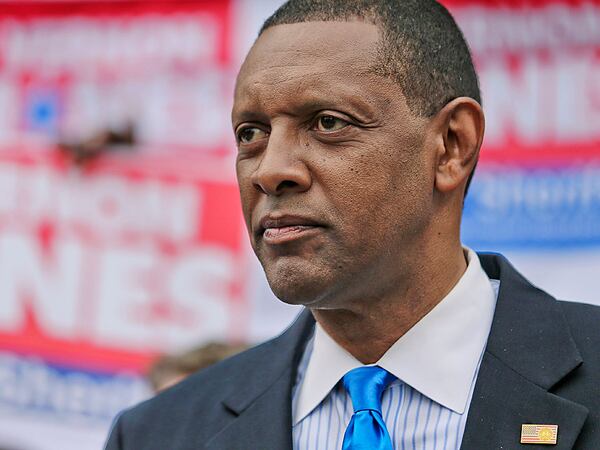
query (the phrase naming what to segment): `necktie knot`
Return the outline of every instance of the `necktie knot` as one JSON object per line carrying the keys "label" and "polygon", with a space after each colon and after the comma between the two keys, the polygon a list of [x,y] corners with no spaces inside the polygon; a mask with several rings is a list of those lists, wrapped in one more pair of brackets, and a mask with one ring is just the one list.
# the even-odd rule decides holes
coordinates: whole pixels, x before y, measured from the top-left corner
{"label": "necktie knot", "polygon": [[384,369],[378,366],[363,366],[349,371],[343,378],[343,385],[351,397],[355,413],[365,410],[369,410],[378,411],[381,415],[381,400],[383,392],[390,383],[396,379],[396,377]]}

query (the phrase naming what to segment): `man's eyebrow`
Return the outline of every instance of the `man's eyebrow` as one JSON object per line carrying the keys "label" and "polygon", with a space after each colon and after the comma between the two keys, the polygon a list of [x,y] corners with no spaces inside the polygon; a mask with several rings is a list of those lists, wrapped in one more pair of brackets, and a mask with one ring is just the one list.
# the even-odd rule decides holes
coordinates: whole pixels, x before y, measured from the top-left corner
{"label": "man's eyebrow", "polygon": [[367,101],[356,99],[343,94],[334,96],[323,95],[322,97],[316,97],[307,99],[301,102],[298,106],[298,110],[305,113],[323,110],[334,110],[351,115],[357,119],[366,121],[373,120],[376,113],[374,105]]}
{"label": "man's eyebrow", "polygon": [[232,109],[231,116],[232,123],[234,127],[243,122],[268,122],[268,116],[259,102],[245,100],[241,102],[234,102],[234,105]]}
{"label": "man's eyebrow", "polygon": [[251,109],[238,109],[240,110],[233,109],[231,115],[233,124],[237,123],[258,121],[262,121],[261,119],[266,118],[266,115]]}
{"label": "man's eyebrow", "polygon": [[[290,115],[296,115],[300,116],[324,110],[333,110],[352,115],[358,119],[369,120],[374,119],[376,107],[369,102],[338,95],[334,97],[332,96],[314,94],[307,98],[295,98],[285,103],[285,107],[283,113]],[[232,120],[238,123],[249,121],[263,121],[268,120],[268,115],[260,104],[253,106],[249,103],[240,105],[232,110]]]}

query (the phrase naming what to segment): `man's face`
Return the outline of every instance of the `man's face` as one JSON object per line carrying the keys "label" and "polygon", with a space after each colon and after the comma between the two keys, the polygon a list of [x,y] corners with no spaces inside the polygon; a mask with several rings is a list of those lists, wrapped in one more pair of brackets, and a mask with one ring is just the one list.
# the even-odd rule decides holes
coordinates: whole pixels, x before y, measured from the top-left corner
{"label": "man's face", "polygon": [[373,73],[378,37],[377,26],[359,22],[309,22],[275,26],[263,33],[250,52],[238,76],[232,119],[239,150],[236,166],[244,215],[253,248],[263,266],[274,293],[283,301],[324,308],[341,307],[368,297],[385,296],[388,290],[401,289],[402,281],[415,266],[424,234],[431,221],[434,171],[434,157],[423,149],[428,146],[427,121],[411,114],[398,84]]}

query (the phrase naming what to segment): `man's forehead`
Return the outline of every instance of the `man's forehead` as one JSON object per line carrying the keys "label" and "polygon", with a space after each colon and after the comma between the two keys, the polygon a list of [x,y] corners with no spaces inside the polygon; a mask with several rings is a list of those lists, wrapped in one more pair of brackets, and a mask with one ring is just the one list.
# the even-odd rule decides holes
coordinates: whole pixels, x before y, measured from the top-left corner
{"label": "man's forehead", "polygon": [[375,60],[378,31],[377,26],[363,22],[354,21],[352,22],[305,22],[290,24],[277,25],[265,30],[252,47],[240,72],[238,80],[248,77],[279,73],[284,77],[298,75],[307,72],[325,70],[346,65],[348,70],[366,70]]}
{"label": "man's forehead", "polygon": [[261,120],[269,115],[286,114],[302,116],[318,109],[331,109],[343,111],[370,122],[376,115],[385,113],[392,106],[408,110],[405,97],[399,85],[392,79],[378,74],[375,69],[378,55],[379,32],[377,26],[363,22],[305,22],[296,24],[278,25],[268,29],[260,36],[244,63],[237,80],[232,115],[234,125],[247,120]]}
{"label": "man's forehead", "polygon": [[305,48],[312,45],[353,46],[359,45],[366,48],[370,46],[377,40],[379,33],[377,25],[360,20],[352,20],[350,21],[310,21],[276,25],[266,29],[257,39],[256,43],[260,42],[268,48],[275,48],[282,45],[297,48]]}

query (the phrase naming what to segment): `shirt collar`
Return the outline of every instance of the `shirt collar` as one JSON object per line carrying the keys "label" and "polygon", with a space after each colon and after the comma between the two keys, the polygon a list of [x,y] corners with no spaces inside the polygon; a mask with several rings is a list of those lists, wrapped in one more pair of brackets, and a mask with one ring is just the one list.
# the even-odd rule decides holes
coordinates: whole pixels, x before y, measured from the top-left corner
{"label": "shirt collar", "polygon": [[[479,362],[490,331],[495,306],[496,294],[475,253],[471,249],[466,249],[468,267],[454,288],[425,316],[397,341],[388,350],[376,364],[386,369],[400,380],[441,405],[460,414],[465,411]],[[334,341],[317,322],[312,344],[307,350],[312,349],[306,369],[301,379],[293,413],[294,426],[318,406],[343,376],[350,370],[363,365]]]}

